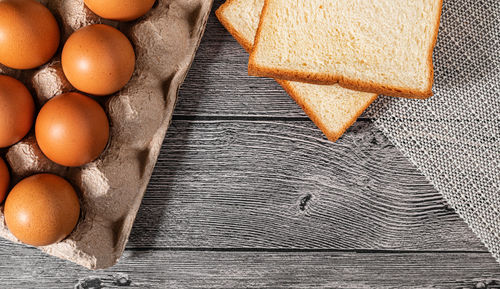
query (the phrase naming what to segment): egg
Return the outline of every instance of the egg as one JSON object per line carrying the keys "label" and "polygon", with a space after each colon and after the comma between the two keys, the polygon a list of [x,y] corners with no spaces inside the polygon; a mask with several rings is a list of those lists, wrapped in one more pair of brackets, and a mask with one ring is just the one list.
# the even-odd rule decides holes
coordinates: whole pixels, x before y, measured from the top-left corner
{"label": "egg", "polygon": [[96,159],[104,150],[107,144],[109,136],[109,124],[108,119],[103,109],[96,101],[89,97],[78,93],[66,93],[53,98],[44,105],[41,109],[36,120],[35,127],[36,140],[42,152],[52,161],[63,166],[74,167],[80,166],[88,163]]}
{"label": "egg", "polygon": [[2,158],[0,158],[0,204],[4,199],[6,194],[10,183],[10,175],[7,166]]}
{"label": "egg", "polygon": [[114,93],[124,87],[130,79],[134,71],[135,63],[135,54],[132,45],[125,35],[118,30],[110,26],[101,24],[98,24],[85,27],[73,33],[64,45],[61,60],[64,73],[71,84],[80,91],[95,95],[106,95]]}
{"label": "egg", "polygon": [[86,0],[84,1],[88,8],[98,15],[104,18],[120,21],[129,21],[134,20],[144,15],[151,9],[155,2],[155,0]]}
{"label": "egg", "polygon": [[80,206],[78,197],[74,189],[70,183],[61,177],[51,174],[39,174],[27,178],[18,183],[11,191],[6,200],[4,208],[5,221],[8,228],[13,235],[23,243],[35,246],[44,246],[59,242],[66,238],[74,229],[78,221],[80,213]]}
{"label": "egg", "polygon": [[49,61],[56,52],[58,48],[60,40],[60,31],[56,20],[49,10],[44,6],[38,2],[33,0],[2,0],[0,3],[0,63],[15,69],[31,69],[39,66]]}
{"label": "egg", "polygon": [[11,77],[3,75],[0,75],[0,148],[11,146],[21,140],[29,131],[33,123],[34,119],[35,106],[33,98],[27,88],[19,81]]}

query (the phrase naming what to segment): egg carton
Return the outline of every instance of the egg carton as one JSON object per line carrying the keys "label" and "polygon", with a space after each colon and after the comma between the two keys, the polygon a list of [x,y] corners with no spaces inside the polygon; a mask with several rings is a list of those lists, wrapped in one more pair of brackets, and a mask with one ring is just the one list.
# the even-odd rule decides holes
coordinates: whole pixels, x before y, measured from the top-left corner
{"label": "egg carton", "polygon": [[[116,264],[123,252],[138,210],[154,167],[177,100],[177,94],[191,64],[205,28],[213,0],[159,0],[148,14],[131,23],[122,23],[101,19],[85,7],[82,0],[40,0],[55,16],[60,26],[63,44],[74,31],[91,24],[102,23],[114,26],[126,34],[133,44],[136,55],[136,69],[128,85],[116,94],[106,97],[96,97],[103,105],[110,121],[110,140],[104,153],[94,162],[78,168],[63,167],[52,162],[43,155],[36,143],[33,130],[20,142],[3,152],[11,171],[13,184],[26,177],[38,173],[53,173],[64,177],[71,182],[79,194],[81,205],[81,217],[75,230],[63,242],[38,248],[48,254],[74,262],[90,269],[106,268]],[[35,99],[38,109],[47,101],[57,95],[75,90],[66,79],[61,69],[59,48],[58,54],[47,64],[38,69],[21,71],[11,69],[0,65],[0,74],[9,75],[23,82],[30,90]],[[0,214],[0,237],[19,242],[6,228],[2,208]]]}

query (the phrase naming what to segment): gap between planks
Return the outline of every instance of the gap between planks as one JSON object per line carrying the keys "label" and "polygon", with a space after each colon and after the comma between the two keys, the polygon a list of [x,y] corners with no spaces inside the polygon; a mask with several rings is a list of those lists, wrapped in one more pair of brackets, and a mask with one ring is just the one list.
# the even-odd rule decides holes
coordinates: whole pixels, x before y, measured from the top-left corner
{"label": "gap between planks", "polygon": [[486,250],[412,250],[368,249],[329,249],[325,248],[309,249],[303,249],[299,248],[295,249],[279,248],[235,248],[189,247],[128,247],[124,250],[132,252],[164,251],[175,252],[223,252],[260,253],[347,253],[370,254],[428,254],[432,253],[441,254],[483,254],[490,255],[491,253]]}

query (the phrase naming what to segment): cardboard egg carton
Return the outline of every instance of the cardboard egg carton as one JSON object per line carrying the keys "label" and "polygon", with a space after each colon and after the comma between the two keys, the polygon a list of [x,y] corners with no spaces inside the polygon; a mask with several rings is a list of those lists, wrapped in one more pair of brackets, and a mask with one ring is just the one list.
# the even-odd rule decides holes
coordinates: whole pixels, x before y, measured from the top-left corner
{"label": "cardboard egg carton", "polygon": [[[35,99],[38,109],[48,100],[57,95],[75,90],[64,77],[60,62],[60,54],[63,43],[76,30],[89,24],[104,23],[119,28],[132,41],[136,55],[136,69],[132,78],[125,88],[112,96],[94,98],[103,104],[110,120],[110,139],[107,149],[96,161],[79,168],[69,168],[60,166],[47,159],[37,146],[33,131],[20,142],[3,152],[5,158],[11,169],[13,183],[33,174],[47,172],[62,176],[71,182],[79,194],[82,211],[78,225],[69,237],[59,243],[38,248],[47,253],[76,263],[91,269],[105,268],[114,265],[122,255],[138,210],[154,167],[177,100],[177,92],[189,69],[202,36],[213,0],[160,0],[148,14],[138,20],[128,23],[120,23],[101,19],[85,7],[82,0],[41,0],[55,16],[61,28],[62,44],[57,55],[47,64],[35,70],[19,71],[0,66],[0,74],[10,75],[20,80],[29,88]],[[0,215],[0,236],[16,242],[16,238],[9,232],[5,224],[2,207]]]}

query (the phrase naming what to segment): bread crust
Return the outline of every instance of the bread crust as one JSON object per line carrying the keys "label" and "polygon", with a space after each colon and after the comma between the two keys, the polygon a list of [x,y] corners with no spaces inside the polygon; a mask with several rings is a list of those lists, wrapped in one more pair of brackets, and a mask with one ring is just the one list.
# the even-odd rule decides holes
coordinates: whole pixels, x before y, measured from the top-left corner
{"label": "bread crust", "polygon": [[315,114],[301,99],[301,98],[297,96],[298,94],[294,89],[292,85],[290,85],[290,81],[275,79],[284,89],[291,97],[303,110],[318,128],[324,133],[328,140],[334,142],[338,140],[345,132],[348,128],[352,126],[365,110],[376,100],[378,96],[375,93],[372,97],[366,104],[366,105],[359,109],[351,119],[345,123],[339,131],[331,131],[326,128],[326,124],[322,121],[320,117]]}
{"label": "bread crust", "polygon": [[[321,131],[323,132],[327,139],[333,142],[337,141],[345,132],[359,117],[369,106],[373,101],[377,99],[377,95],[374,94],[372,98],[367,102],[365,106],[358,110],[355,115],[347,122],[344,125],[339,131],[328,130],[325,124],[318,115],[317,115],[304,103],[288,80],[275,79],[275,81],[283,87],[283,88],[290,96],[303,110],[306,114]],[[234,27],[229,20],[224,17],[224,11],[234,0],[228,0],[216,10],[216,15],[221,23],[236,40],[247,52],[251,52],[252,48],[251,43],[244,38]]]}
{"label": "bread crust", "polygon": [[223,14],[225,10],[228,6],[229,7],[234,0],[226,0],[226,2],[221,5],[215,12],[216,16],[221,23],[243,48],[249,53],[250,53],[253,47],[252,43],[251,43],[244,38],[234,27],[229,21],[229,20],[225,18]]}
{"label": "bread crust", "polygon": [[439,9],[437,19],[436,18],[437,23],[435,25],[435,29],[432,44],[429,49],[428,65],[430,69],[429,80],[429,85],[428,89],[431,93],[431,97],[432,95],[432,88],[434,81],[434,72],[433,55],[434,49],[437,43],[438,36],[441,19],[442,14],[443,0],[438,0],[439,5]]}
{"label": "bread crust", "polygon": [[[306,82],[306,83],[326,85],[338,84],[343,87],[354,90],[392,96],[419,99],[427,99],[433,95],[432,88],[434,80],[434,72],[432,56],[437,40],[442,9],[443,0],[439,0],[439,10],[432,43],[428,59],[429,74],[428,79],[429,86],[424,90],[416,90],[393,86],[386,86],[347,78],[341,75],[333,75],[318,73],[310,73],[280,68],[271,68],[258,65],[255,60],[255,54],[250,52],[248,68],[248,73],[252,76],[269,77],[282,79],[292,81]],[[255,38],[254,47],[258,47],[262,28],[262,24],[268,11],[268,7],[271,0],[264,0],[264,6],[260,16],[259,25]]]}

